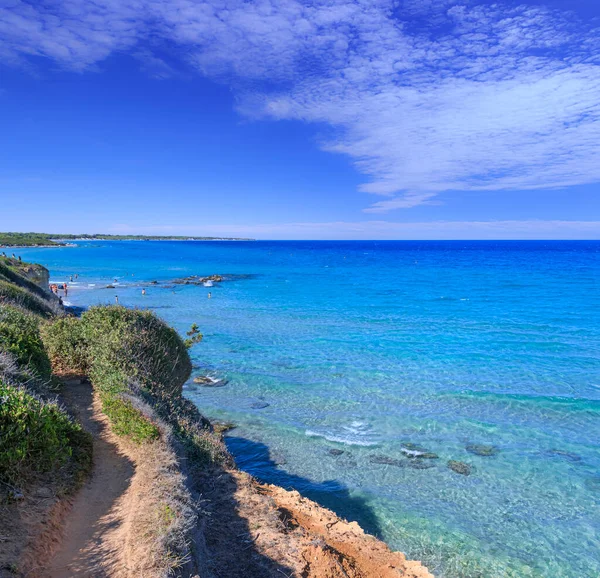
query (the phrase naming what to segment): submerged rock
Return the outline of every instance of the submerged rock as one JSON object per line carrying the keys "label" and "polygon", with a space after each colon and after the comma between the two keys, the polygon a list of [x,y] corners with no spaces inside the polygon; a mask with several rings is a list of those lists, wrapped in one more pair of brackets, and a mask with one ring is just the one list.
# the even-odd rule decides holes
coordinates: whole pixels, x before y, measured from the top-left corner
{"label": "submerged rock", "polygon": [[385,465],[392,465],[398,467],[404,467],[406,463],[402,460],[400,460],[383,455],[373,455],[368,458],[371,463]]}
{"label": "submerged rock", "polygon": [[266,402],[253,402],[250,407],[253,409],[263,409],[267,407],[269,407],[270,404]]}
{"label": "submerged rock", "polygon": [[557,457],[562,458],[573,463],[577,463],[582,461],[581,456],[572,452],[556,449],[550,449],[545,453],[551,457]]}
{"label": "submerged rock", "polygon": [[233,422],[215,420],[210,422],[212,426],[213,430],[217,433],[224,433],[233,429],[237,427]]}
{"label": "submerged rock", "polygon": [[600,476],[596,476],[598,477],[594,477],[586,479],[584,483],[586,488],[592,491],[596,492],[600,492]]}
{"label": "submerged rock", "polygon": [[499,449],[492,445],[478,444],[467,444],[466,449],[468,452],[479,456],[488,457],[496,455],[499,451]]}
{"label": "submerged rock", "polygon": [[116,287],[114,285],[110,284],[105,287],[107,289],[115,289]]}
{"label": "submerged rock", "polygon": [[211,378],[207,376],[198,376],[193,379],[193,383],[207,387],[222,387],[228,384],[228,380],[218,380]]}
{"label": "submerged rock", "polygon": [[214,275],[206,276],[202,277],[195,275],[188,276],[183,278],[176,279],[172,281],[175,284],[180,284],[189,285],[187,284],[196,285],[203,285],[206,281],[217,282],[222,282],[225,278],[221,275],[216,274]]}
{"label": "submerged rock", "polygon": [[329,449],[328,452],[330,455],[335,456],[339,456],[345,453],[345,451],[340,449]]}
{"label": "submerged rock", "polygon": [[472,469],[470,465],[463,462],[453,460],[449,460],[447,464],[448,468],[456,473],[467,476],[471,474]]}

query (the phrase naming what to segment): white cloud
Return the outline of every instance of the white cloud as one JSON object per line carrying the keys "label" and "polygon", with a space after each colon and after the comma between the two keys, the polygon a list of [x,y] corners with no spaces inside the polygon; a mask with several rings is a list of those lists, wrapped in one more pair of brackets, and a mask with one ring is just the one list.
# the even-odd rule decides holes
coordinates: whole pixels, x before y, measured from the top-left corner
{"label": "white cloud", "polygon": [[323,145],[323,149],[350,156],[368,180],[360,190],[387,197],[365,210],[374,213],[430,202],[439,192],[449,190],[513,190],[562,187],[600,181],[600,35],[570,13],[535,6],[428,0],[317,0],[307,3],[296,0],[135,0],[125,3],[115,0],[72,0],[31,4],[17,0],[0,0],[0,57],[6,62],[19,62],[27,55],[47,56],[74,70],[85,70],[117,50],[146,56],[147,66],[160,76],[170,74],[169,66],[149,52],[148,38],[178,44],[190,63],[202,73],[232,85],[238,94],[240,111],[248,116],[327,123],[336,131]]}

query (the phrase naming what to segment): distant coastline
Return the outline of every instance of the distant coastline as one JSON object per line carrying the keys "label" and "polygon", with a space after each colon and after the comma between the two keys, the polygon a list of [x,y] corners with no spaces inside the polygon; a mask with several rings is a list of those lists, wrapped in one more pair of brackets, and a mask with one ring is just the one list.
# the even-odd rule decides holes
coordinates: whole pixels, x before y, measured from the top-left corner
{"label": "distant coastline", "polygon": [[61,234],[0,232],[0,248],[51,248],[69,246],[73,246],[73,241],[254,241],[254,239],[233,237],[180,236],[125,235],[99,234]]}

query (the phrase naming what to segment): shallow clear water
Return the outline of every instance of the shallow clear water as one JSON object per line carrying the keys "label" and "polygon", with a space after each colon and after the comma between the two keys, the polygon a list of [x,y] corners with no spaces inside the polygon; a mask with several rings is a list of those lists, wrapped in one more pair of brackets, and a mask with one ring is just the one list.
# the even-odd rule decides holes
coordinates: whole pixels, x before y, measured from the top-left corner
{"label": "shallow clear water", "polygon": [[[600,242],[120,242],[89,242],[75,248],[18,250],[25,259],[44,263],[58,281],[77,271],[80,275],[67,300],[79,305],[113,302],[116,294],[124,305],[149,307],[183,332],[194,322],[200,324],[205,340],[192,350],[196,372],[228,380],[226,387],[210,388],[187,384],[185,392],[207,415],[237,422],[227,441],[240,466],[262,479],[294,487],[362,525],[408,555],[425,561],[438,576],[583,578],[600,576]],[[168,284],[176,277],[228,273],[232,279],[212,288]],[[402,450],[410,442],[439,455],[438,459],[408,458]],[[468,444],[492,444],[498,453],[482,457],[467,451]],[[465,462],[473,468],[468,477],[447,468],[448,459]],[[117,289],[102,288],[117,278]]]}

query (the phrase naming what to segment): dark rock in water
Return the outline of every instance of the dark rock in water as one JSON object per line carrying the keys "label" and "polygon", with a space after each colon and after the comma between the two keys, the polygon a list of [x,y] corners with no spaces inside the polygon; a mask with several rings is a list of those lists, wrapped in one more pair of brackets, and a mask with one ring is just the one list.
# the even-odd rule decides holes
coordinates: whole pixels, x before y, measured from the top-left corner
{"label": "dark rock in water", "polygon": [[116,287],[114,285],[110,284],[105,287],[107,289],[115,289]]}
{"label": "dark rock in water", "polygon": [[369,457],[369,461],[374,464],[391,465],[398,467],[404,467],[405,464],[404,461],[393,458],[383,455],[373,455]]}
{"label": "dark rock in water", "polygon": [[449,460],[447,464],[449,469],[457,473],[462,475],[469,476],[472,470],[471,466],[463,462],[453,460]]}
{"label": "dark rock in water", "polygon": [[157,285],[158,283],[158,281],[154,280],[149,282],[151,283],[149,284],[153,285]]}
{"label": "dark rock in water", "polygon": [[589,478],[585,480],[585,487],[590,490],[596,492],[600,492],[600,476],[597,477]]}
{"label": "dark rock in water", "polygon": [[177,284],[190,285],[203,285],[206,281],[218,282],[222,282],[225,278],[221,275],[215,274],[217,275],[213,275],[202,277],[195,275],[193,275],[186,277],[173,280],[172,283]]}
{"label": "dark rock in water", "polygon": [[345,451],[340,449],[329,449],[328,452],[330,455],[335,456],[339,456],[345,453]]}
{"label": "dark rock in water", "polygon": [[551,457],[557,457],[562,458],[573,463],[577,463],[582,461],[582,457],[577,454],[568,451],[556,449],[550,449],[545,453]]}
{"label": "dark rock in water", "polygon": [[216,421],[211,421],[211,426],[212,424],[213,430],[217,433],[224,433],[231,430],[237,428],[236,424],[231,422],[215,420]]}
{"label": "dark rock in water", "polygon": [[205,376],[198,376],[193,379],[193,383],[207,387],[222,387],[228,384],[228,380],[214,380],[209,377]]}
{"label": "dark rock in water", "polygon": [[353,459],[348,459],[343,462],[343,465],[347,468],[356,468],[358,467],[358,463]]}
{"label": "dark rock in water", "polygon": [[467,444],[466,449],[468,452],[479,456],[488,457],[496,455],[500,451],[496,447],[492,445],[476,444]]}
{"label": "dark rock in water", "polygon": [[263,409],[267,407],[269,407],[270,404],[266,402],[253,402],[250,407],[253,409]]}

